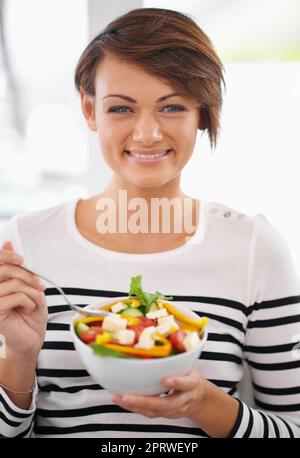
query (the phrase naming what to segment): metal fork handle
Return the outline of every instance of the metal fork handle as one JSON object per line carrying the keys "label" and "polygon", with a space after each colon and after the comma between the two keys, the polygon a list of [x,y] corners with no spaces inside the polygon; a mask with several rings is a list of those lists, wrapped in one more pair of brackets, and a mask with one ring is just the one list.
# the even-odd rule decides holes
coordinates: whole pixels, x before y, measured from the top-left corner
{"label": "metal fork handle", "polygon": [[102,316],[106,316],[110,314],[110,312],[106,311],[102,311],[90,309],[89,308],[85,309],[83,309],[80,307],[76,305],[71,303],[61,287],[60,287],[52,280],[51,280],[44,276],[22,265],[23,266],[18,266],[20,267],[28,272],[33,274],[41,278],[49,283],[56,288],[63,297],[71,309],[85,316],[92,316],[97,317]]}

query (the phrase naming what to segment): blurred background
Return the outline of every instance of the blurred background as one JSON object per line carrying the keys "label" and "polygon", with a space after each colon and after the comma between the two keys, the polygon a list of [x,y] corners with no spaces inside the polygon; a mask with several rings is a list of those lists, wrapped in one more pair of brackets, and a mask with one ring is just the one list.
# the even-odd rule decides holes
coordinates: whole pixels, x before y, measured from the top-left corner
{"label": "blurred background", "polygon": [[156,0],[109,0],[0,0],[0,225],[16,213],[52,206],[78,196],[84,197],[99,192],[110,179],[110,171],[102,159],[96,136],[86,127],[73,82],[74,68],[85,46],[112,19],[134,8],[147,7],[169,8],[189,14],[209,36],[224,64],[227,89],[222,114],[222,131],[216,151],[211,152],[207,136],[199,133],[193,157],[183,172],[182,181],[184,192],[209,201],[220,202],[252,215],[262,212],[287,240],[297,269],[300,274],[300,223],[299,206],[300,188],[299,171],[300,135],[300,0]]}

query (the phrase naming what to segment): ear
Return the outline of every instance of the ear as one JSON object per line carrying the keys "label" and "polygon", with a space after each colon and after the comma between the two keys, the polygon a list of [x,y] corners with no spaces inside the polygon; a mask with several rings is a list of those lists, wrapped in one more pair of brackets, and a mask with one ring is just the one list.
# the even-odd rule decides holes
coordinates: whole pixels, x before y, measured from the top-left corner
{"label": "ear", "polygon": [[80,92],[81,102],[81,106],[83,114],[86,120],[89,127],[92,131],[97,131],[96,118],[94,105],[95,107],[95,97],[89,95],[84,91],[81,88]]}

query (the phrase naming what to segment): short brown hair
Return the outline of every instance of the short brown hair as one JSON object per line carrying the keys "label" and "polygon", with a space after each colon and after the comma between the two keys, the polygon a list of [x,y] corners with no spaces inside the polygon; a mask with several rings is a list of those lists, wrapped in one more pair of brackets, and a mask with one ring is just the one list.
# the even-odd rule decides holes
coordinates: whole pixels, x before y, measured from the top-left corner
{"label": "short brown hair", "polygon": [[220,126],[220,114],[222,102],[222,82],[225,88],[223,73],[223,66],[210,40],[197,24],[189,16],[173,10],[157,8],[141,8],[132,10],[109,23],[102,32],[91,41],[83,52],[76,67],[75,74],[75,85],[78,91],[82,90],[91,96],[95,95],[94,79],[98,63],[105,54],[109,53],[138,66],[150,74],[167,81],[173,86],[175,90],[182,93],[198,102],[201,115],[202,127],[208,131],[211,146],[215,148]]}

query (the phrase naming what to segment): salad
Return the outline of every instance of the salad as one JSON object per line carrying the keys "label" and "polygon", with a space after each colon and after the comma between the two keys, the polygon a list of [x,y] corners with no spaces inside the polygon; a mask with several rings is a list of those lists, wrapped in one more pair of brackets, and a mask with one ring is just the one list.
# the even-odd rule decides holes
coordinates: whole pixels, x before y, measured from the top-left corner
{"label": "salad", "polygon": [[131,278],[129,297],[100,308],[109,311],[109,315],[102,317],[86,317],[75,321],[75,331],[80,340],[91,347],[96,355],[129,358],[156,358],[167,357],[191,350],[200,344],[203,330],[208,321],[208,317],[194,318],[186,315],[164,300],[171,300],[173,297],[166,297],[159,292],[153,293],[146,293],[142,287],[142,277],[140,275]]}

